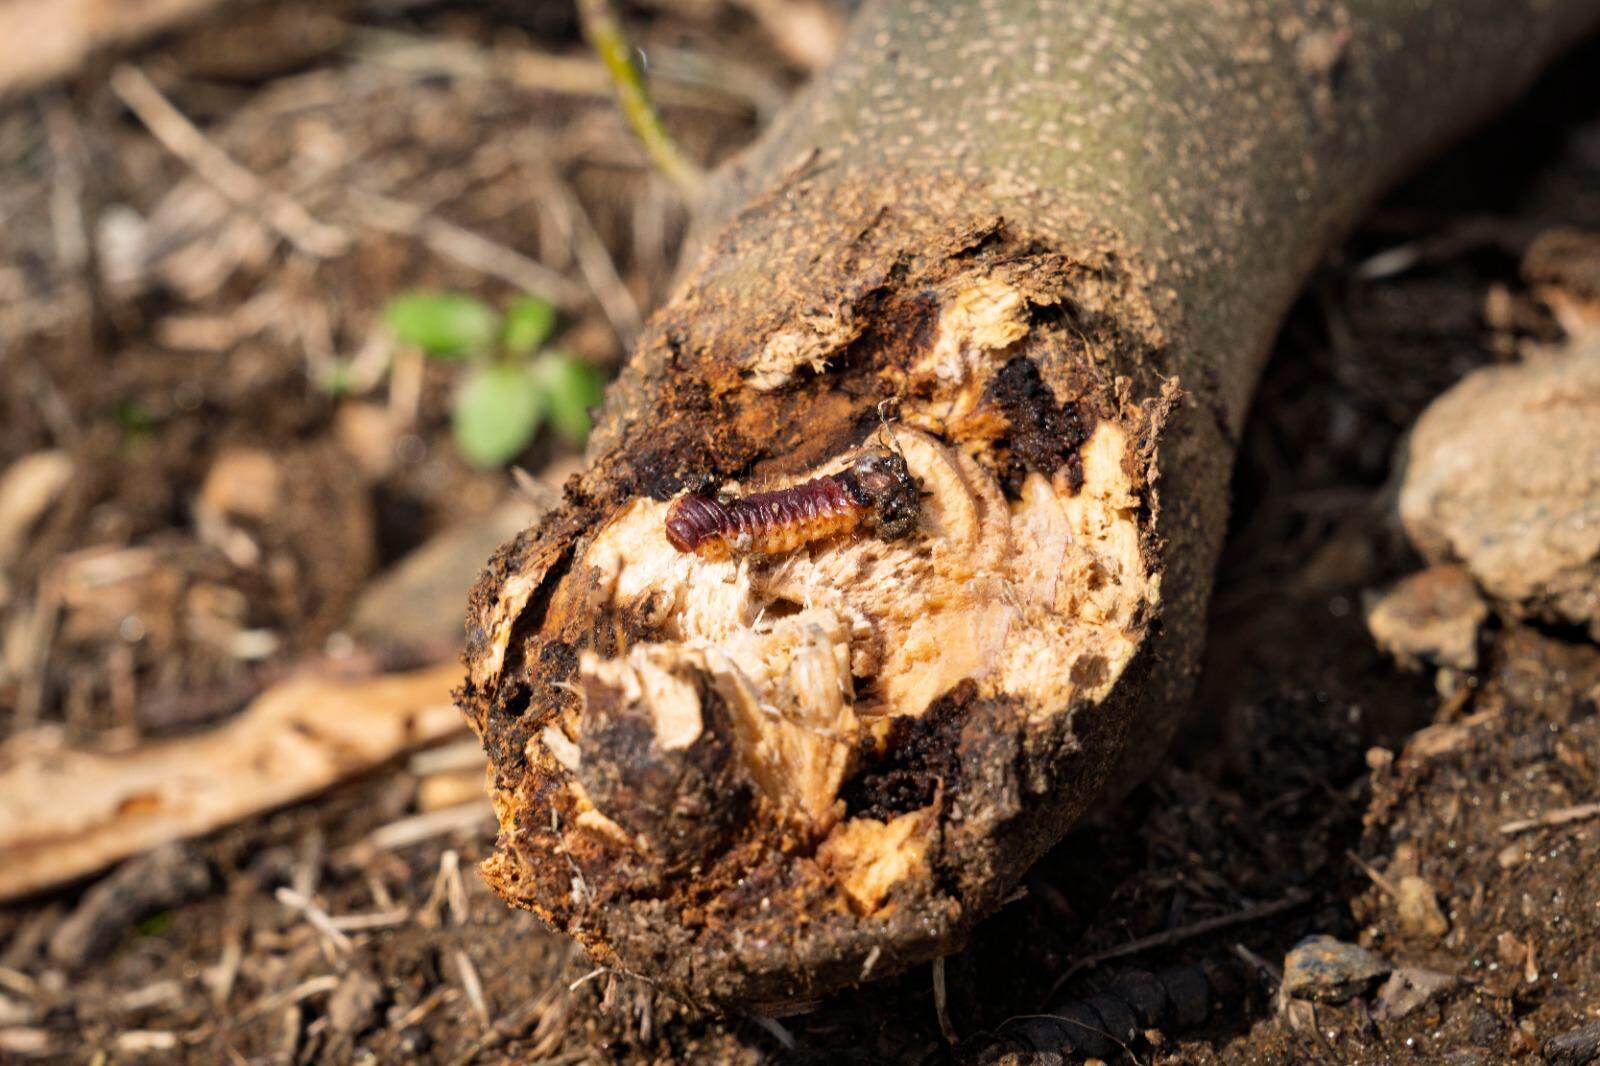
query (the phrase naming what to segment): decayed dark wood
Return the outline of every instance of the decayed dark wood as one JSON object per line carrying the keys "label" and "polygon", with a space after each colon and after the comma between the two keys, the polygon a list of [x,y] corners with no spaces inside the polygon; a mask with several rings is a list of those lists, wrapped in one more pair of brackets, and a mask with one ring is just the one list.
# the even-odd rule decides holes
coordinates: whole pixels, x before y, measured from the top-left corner
{"label": "decayed dark wood", "polygon": [[[498,553],[473,594],[463,707],[493,759],[501,841],[485,872],[498,892],[579,938],[596,958],[702,1002],[772,1005],[816,995],[950,951],[1086,808],[1127,786],[1160,754],[1192,685],[1235,440],[1271,336],[1308,271],[1381,188],[1427,152],[1517,94],[1546,60],[1600,18],[1588,0],[1438,0],[1428,5],[1379,0],[882,0],[864,7],[842,58],[719,180],[703,217],[694,265],[642,338],[563,506]],[[781,488],[837,469],[883,434],[887,417],[927,495],[926,518],[903,551],[845,537],[742,570],[689,569],[659,530],[668,499],[725,486]],[[790,653],[807,667],[751,696],[730,678]],[[848,693],[815,716],[819,675]],[[752,595],[723,620],[714,602],[731,587]],[[800,630],[827,618],[855,619],[857,631]],[[774,592],[797,572],[806,603]],[[835,661],[799,647],[814,638],[845,658]],[[1029,581],[1059,564],[1049,589]]]}

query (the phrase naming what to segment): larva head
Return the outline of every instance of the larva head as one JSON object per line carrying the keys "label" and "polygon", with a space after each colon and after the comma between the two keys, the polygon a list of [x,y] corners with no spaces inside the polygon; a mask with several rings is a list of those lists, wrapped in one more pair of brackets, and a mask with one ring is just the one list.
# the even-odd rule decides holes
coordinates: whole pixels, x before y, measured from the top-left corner
{"label": "larva head", "polygon": [[890,540],[905,536],[916,528],[921,514],[921,490],[915,478],[910,474],[904,457],[892,451],[873,450],[864,453],[855,460],[842,477],[853,499],[867,509],[865,524],[881,538]]}
{"label": "larva head", "polygon": [[689,493],[676,500],[669,509],[665,521],[665,531],[670,544],[680,552],[694,552],[719,532],[726,513],[725,509],[715,501],[697,493]]}

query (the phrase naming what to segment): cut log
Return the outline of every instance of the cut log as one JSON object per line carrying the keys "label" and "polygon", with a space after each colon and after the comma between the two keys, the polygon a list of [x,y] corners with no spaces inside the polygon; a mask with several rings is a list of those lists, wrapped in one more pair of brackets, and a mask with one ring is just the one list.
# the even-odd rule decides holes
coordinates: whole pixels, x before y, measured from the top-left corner
{"label": "cut log", "polygon": [[[1542,65],[1600,19],[1591,0],[1437,1],[876,0],[862,7],[841,57],[717,183],[703,215],[694,263],[640,340],[563,506],[497,553],[473,594],[463,707],[493,761],[500,840],[484,872],[503,897],[577,937],[597,960],[702,1003],[775,1008],[858,981],[869,958],[878,977],[951,951],[1086,810],[1126,789],[1159,758],[1192,689],[1239,428],[1275,330],[1311,268],[1389,181],[1523,89]],[[794,511],[809,496],[833,508],[865,505],[815,488],[743,510],[749,523],[794,523],[783,538],[727,520],[727,557],[678,550],[665,531],[671,502],[689,492],[727,500],[839,474],[872,450],[901,455],[921,492],[916,528],[903,538]]]}

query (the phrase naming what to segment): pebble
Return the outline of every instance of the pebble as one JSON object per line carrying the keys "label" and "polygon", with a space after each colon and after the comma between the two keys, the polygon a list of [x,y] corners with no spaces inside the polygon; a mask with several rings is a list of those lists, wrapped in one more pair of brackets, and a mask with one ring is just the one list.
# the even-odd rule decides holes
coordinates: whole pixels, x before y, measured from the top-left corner
{"label": "pebble", "polygon": [[1397,897],[1396,902],[1398,920],[1404,933],[1409,936],[1432,941],[1443,937],[1450,929],[1449,923],[1438,901],[1437,896],[1431,884],[1419,876],[1409,875],[1400,879],[1396,886]]}
{"label": "pebble", "polygon": [[1357,945],[1339,941],[1327,935],[1317,935],[1302,940],[1285,957],[1282,987],[1285,997],[1340,1004],[1365,992],[1395,967],[1381,957]]}

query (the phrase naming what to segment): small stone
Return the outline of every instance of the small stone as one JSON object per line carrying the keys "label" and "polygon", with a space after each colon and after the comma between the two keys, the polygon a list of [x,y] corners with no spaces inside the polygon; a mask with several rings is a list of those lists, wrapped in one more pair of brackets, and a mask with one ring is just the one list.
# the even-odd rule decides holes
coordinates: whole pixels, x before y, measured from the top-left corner
{"label": "small stone", "polygon": [[1452,975],[1414,967],[1404,967],[1393,972],[1378,993],[1375,1017],[1379,1020],[1397,1019],[1402,1018],[1447,992],[1460,982]]}
{"label": "small stone", "polygon": [[1527,957],[1528,947],[1516,934],[1509,931],[1499,933],[1496,939],[1496,949],[1501,960],[1506,966],[1515,968],[1522,967]]}
{"label": "small stone", "polygon": [[1413,875],[1409,875],[1400,879],[1396,886],[1397,896],[1396,903],[1398,919],[1403,932],[1409,936],[1436,941],[1449,931],[1449,922],[1442,909],[1432,886],[1423,878]]}
{"label": "small stone", "polygon": [[1468,572],[1460,566],[1442,564],[1409,576],[1366,601],[1366,624],[1377,645],[1403,666],[1414,669],[1426,664],[1470,672],[1478,664],[1478,633],[1488,616],[1488,609]]}
{"label": "small stone", "polygon": [[1369,990],[1379,979],[1392,971],[1394,967],[1381,957],[1359,946],[1339,941],[1325,934],[1302,939],[1285,957],[1282,987],[1285,997],[1332,1003],[1342,1003]]}

